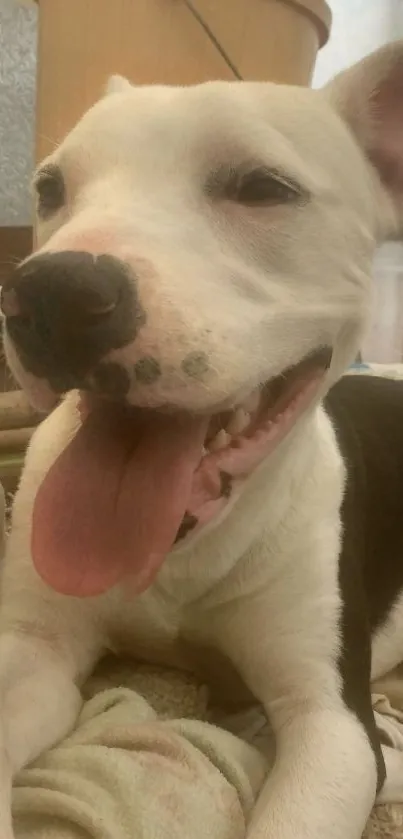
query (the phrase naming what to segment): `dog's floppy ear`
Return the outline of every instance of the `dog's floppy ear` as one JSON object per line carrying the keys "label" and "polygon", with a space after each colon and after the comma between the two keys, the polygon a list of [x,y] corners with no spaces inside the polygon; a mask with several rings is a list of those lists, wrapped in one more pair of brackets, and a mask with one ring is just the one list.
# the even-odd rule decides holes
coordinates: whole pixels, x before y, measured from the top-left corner
{"label": "dog's floppy ear", "polygon": [[113,75],[109,77],[107,84],[105,88],[105,96],[113,95],[113,94],[126,92],[132,88],[132,84],[124,77],[120,75]]}
{"label": "dog's floppy ear", "polygon": [[381,223],[385,237],[403,234],[403,39],[381,48],[338,76],[325,88],[325,92],[342,117],[346,120],[371,163],[377,171],[383,188],[381,199],[388,195],[389,201],[381,200],[383,207],[383,216]]}

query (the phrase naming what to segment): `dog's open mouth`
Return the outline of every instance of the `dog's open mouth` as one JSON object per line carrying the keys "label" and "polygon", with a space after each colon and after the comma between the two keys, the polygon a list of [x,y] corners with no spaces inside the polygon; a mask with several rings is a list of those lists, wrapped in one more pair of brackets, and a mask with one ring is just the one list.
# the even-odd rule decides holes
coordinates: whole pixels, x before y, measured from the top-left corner
{"label": "dog's open mouth", "polygon": [[151,584],[165,557],[175,544],[216,518],[238,491],[241,485],[279,444],[315,396],[331,359],[331,351],[327,348],[318,350],[268,383],[241,405],[210,417],[163,413],[100,401],[92,402],[90,411],[83,396],[82,425],[74,438],[53,464],[38,491],[34,508],[32,534],[32,554],[37,571],[48,585],[63,594],[82,597],[100,595],[125,578],[135,592],[141,592]]}

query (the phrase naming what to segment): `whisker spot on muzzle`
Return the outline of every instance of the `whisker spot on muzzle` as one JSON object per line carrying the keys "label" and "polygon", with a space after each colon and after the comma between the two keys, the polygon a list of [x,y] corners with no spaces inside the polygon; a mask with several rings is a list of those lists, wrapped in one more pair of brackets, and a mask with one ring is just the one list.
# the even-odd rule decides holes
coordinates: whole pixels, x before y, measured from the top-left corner
{"label": "whisker spot on muzzle", "polygon": [[209,365],[207,355],[201,351],[195,351],[188,354],[183,360],[181,364],[181,367],[184,373],[191,378],[199,380],[203,378],[209,369]]}
{"label": "whisker spot on muzzle", "polygon": [[148,385],[152,384],[158,380],[162,373],[161,366],[157,359],[152,356],[144,356],[138,360],[134,366],[133,371],[135,381],[142,384]]}

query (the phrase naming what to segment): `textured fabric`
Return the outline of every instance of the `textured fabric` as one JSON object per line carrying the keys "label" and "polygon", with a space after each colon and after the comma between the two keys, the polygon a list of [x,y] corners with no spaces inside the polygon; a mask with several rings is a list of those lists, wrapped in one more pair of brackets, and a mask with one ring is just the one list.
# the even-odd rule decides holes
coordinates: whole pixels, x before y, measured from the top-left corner
{"label": "textured fabric", "polygon": [[399,380],[403,379],[403,363],[397,363],[383,364],[375,363],[363,362],[352,365],[349,372],[354,375],[375,375]]}
{"label": "textured fabric", "polygon": [[37,10],[33,5],[29,7],[16,0],[0,0],[0,225],[24,225],[32,222],[32,203],[30,195],[30,184],[34,162],[35,85],[36,75],[36,36]]}
{"label": "textured fabric", "polygon": [[[128,660],[109,659],[102,664],[84,689],[85,701],[75,732],[19,775],[14,788],[13,807],[16,839],[184,839],[244,839],[248,817],[263,779],[273,761],[274,749],[263,713],[253,710],[228,718],[215,712],[213,718],[239,737],[208,722],[212,717],[206,689],[184,674],[160,668],[136,667]],[[376,807],[368,825],[364,839],[403,838],[403,804]],[[383,696],[376,695],[374,702],[379,718],[385,713],[385,720],[401,719]],[[397,672],[390,683],[393,705],[403,702],[402,683]],[[378,689],[389,689],[387,680]]]}
{"label": "textured fabric", "polygon": [[[13,812],[16,839],[161,839],[243,839],[247,819],[267,768],[267,760],[253,748],[227,732],[194,717],[207,715],[205,692],[188,679],[170,671],[162,673],[144,668],[137,670],[131,665],[122,663],[96,676],[87,692],[97,691],[85,704],[73,734],[20,774],[14,789]],[[109,687],[118,681],[121,687]]]}

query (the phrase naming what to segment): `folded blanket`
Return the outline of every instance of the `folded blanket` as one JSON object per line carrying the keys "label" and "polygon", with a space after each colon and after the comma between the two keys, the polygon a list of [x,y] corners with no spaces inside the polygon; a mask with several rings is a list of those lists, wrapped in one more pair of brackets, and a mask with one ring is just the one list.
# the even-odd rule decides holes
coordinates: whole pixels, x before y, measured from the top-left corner
{"label": "folded blanket", "polygon": [[20,773],[15,785],[13,800],[13,814],[17,839],[173,839],[243,839],[247,819],[268,767],[268,761],[259,751],[226,731],[204,721],[207,716],[206,692],[186,677],[171,671],[157,671],[124,663],[105,666],[86,689],[87,697],[75,731],[59,745],[40,758],[33,766]]}
{"label": "folded blanket", "polygon": [[[263,780],[274,759],[274,747],[265,718],[259,708],[231,717],[222,716],[219,721],[241,737],[211,723],[206,690],[186,675],[165,669],[135,666],[133,662],[111,659],[102,665],[86,687],[84,705],[74,732],[18,776],[13,794],[13,814],[17,839],[173,839],[244,839],[247,820]],[[367,827],[366,838],[403,837],[403,805],[377,807]],[[401,725],[402,716],[392,707],[384,695],[378,694],[373,698],[377,716],[389,726],[394,719]],[[402,683],[397,673],[392,680],[395,699],[403,696]]]}

